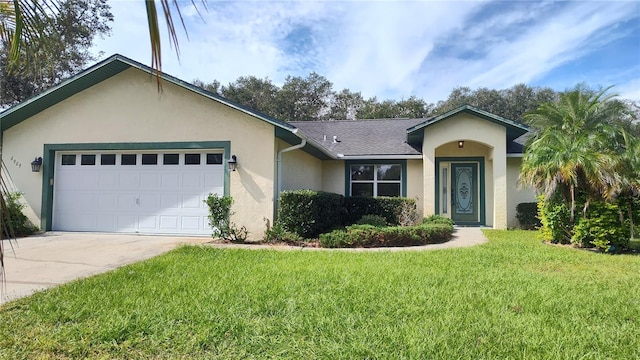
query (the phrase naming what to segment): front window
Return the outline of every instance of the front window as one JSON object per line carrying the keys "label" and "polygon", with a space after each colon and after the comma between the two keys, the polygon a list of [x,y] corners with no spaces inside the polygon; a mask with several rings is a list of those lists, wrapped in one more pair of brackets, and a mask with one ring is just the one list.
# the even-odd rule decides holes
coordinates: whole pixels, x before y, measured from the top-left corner
{"label": "front window", "polygon": [[401,196],[402,170],[402,165],[398,164],[363,164],[361,165],[350,165],[350,172],[351,196],[367,196],[371,197],[384,196],[388,196],[397,197]]}

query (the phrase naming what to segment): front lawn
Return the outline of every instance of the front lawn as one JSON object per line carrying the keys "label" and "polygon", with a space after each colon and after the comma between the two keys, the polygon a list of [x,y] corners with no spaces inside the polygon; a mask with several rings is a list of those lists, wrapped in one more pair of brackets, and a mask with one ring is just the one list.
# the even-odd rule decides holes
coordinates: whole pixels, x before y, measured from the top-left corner
{"label": "front lawn", "polygon": [[132,358],[237,358],[412,359],[544,358],[625,359],[640,358],[640,257],[636,255],[607,255],[540,243],[533,232],[488,230],[489,243],[478,247],[418,252],[385,252],[242,250],[183,247],[168,254],[103,275],[78,281],[0,307],[0,358]]}

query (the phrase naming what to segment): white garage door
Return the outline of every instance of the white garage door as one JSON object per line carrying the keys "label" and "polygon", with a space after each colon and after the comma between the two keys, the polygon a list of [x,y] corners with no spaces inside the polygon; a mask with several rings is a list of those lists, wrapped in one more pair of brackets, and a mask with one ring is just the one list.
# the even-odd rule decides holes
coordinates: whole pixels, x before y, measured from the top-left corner
{"label": "white garage door", "polygon": [[86,231],[167,234],[211,235],[211,229],[208,224],[208,209],[204,201],[209,193],[224,194],[224,182],[223,153],[214,150],[193,152],[164,150],[160,152],[56,152],[56,162],[54,188],[53,230],[66,231]]}

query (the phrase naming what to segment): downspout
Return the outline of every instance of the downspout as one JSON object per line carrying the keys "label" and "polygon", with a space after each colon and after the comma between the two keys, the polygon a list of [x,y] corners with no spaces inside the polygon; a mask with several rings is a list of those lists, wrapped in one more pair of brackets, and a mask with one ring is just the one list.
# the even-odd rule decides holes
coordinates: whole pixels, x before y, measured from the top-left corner
{"label": "downspout", "polygon": [[[279,206],[279,195],[282,190],[282,153],[288,152],[299,149],[305,146],[307,142],[306,138],[301,138],[301,143],[290,147],[279,150],[277,154],[276,165],[277,182],[276,191],[274,195],[274,222],[277,217]],[[297,128],[293,133],[297,136],[296,132]]]}

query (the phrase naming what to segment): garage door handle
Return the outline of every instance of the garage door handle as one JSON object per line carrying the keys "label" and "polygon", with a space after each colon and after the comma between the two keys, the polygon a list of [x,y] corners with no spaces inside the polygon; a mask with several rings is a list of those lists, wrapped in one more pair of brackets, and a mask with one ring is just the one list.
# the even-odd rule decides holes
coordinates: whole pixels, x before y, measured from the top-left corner
{"label": "garage door handle", "polygon": [[139,197],[138,199],[137,197],[135,203],[136,201],[136,205],[139,205],[140,203]]}

